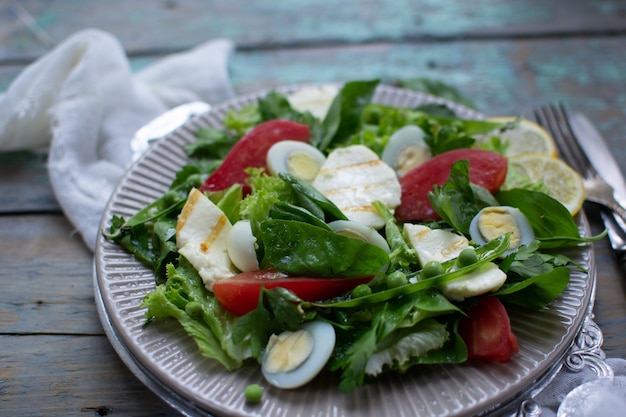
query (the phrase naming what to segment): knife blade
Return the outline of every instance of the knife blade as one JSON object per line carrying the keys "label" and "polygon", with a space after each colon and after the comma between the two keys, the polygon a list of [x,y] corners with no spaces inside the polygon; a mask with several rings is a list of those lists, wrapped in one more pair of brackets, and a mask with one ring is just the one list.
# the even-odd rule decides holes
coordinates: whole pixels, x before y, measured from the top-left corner
{"label": "knife blade", "polygon": [[190,102],[173,108],[155,118],[139,129],[131,139],[130,145],[132,156],[132,161],[136,161],[148,148],[150,144],[166,135],[183,124],[193,116],[204,113],[210,110],[211,106],[203,102]]}
{"label": "knife blade", "polygon": [[609,242],[614,252],[617,262],[621,265],[622,270],[626,272],[626,224],[619,216],[607,209],[601,207],[600,213],[603,223],[607,229]]}
{"label": "knife blade", "polygon": [[621,168],[615,159],[605,140],[600,133],[586,116],[579,113],[571,114],[570,120],[570,124],[574,132],[579,139],[579,143],[587,155],[590,162],[598,173],[614,190],[614,196],[616,200],[622,207],[626,207],[626,183]]}

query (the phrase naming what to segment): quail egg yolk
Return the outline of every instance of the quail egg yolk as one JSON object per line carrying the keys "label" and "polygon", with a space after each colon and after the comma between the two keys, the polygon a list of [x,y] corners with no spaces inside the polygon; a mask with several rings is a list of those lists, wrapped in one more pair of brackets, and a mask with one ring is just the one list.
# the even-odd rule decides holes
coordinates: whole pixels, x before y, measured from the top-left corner
{"label": "quail egg yolk", "polygon": [[320,168],[320,164],[308,153],[296,151],[290,154],[287,158],[286,164],[289,172],[293,175],[306,181],[313,181]]}
{"label": "quail egg yolk", "polygon": [[291,371],[302,365],[310,355],[313,349],[314,342],[311,333],[302,329],[294,332],[284,332],[279,335],[272,335],[267,346],[267,356],[264,365],[266,372],[274,373]]}
{"label": "quail egg yolk", "polygon": [[470,234],[473,240],[480,244],[484,244],[505,234],[509,233],[509,248],[508,253],[516,249],[520,246],[530,244],[534,239],[534,233],[528,220],[522,212],[517,208],[506,206],[495,206],[482,209],[471,222],[470,227]]}
{"label": "quail egg yolk", "polygon": [[520,242],[520,231],[515,217],[508,211],[498,207],[494,207],[482,213],[478,221],[478,227],[481,234],[487,241],[493,240],[507,233],[510,233],[510,246],[514,248],[519,246]]}

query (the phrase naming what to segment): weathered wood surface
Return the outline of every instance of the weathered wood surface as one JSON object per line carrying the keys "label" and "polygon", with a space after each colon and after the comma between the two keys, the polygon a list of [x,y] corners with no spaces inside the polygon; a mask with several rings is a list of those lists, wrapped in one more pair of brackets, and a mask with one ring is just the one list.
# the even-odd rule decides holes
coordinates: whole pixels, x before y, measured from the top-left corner
{"label": "weathered wood surface", "polygon": [[[545,40],[477,41],[453,43],[432,42],[416,44],[376,44],[279,50],[236,51],[231,58],[231,80],[237,91],[242,93],[283,84],[307,82],[326,82],[370,78],[397,79],[417,77],[428,77],[449,83],[474,100],[477,108],[487,115],[499,115],[503,114],[532,116],[534,106],[560,101],[573,110],[587,114],[605,136],[626,173],[626,147],[623,142],[626,137],[626,58],[624,38],[618,37],[601,38],[549,39]],[[18,210],[49,210],[57,208],[45,176],[44,157],[19,154],[0,156],[0,212],[12,212]],[[17,163],[26,164],[16,170]],[[17,189],[24,191],[16,194]]]}
{"label": "weathered wood surface", "polygon": [[[520,114],[531,116],[533,107],[559,100],[591,117],[608,140],[626,172],[626,4],[621,0],[594,2],[579,0],[504,2],[498,0],[454,1],[346,0],[338,9],[333,2],[301,0],[289,2],[219,0],[215,1],[163,0],[157,2],[121,1],[20,0],[0,2],[0,93],[6,89],[22,68],[80,28],[95,27],[112,32],[124,46],[135,70],[168,53],[183,50],[214,37],[231,37],[238,47],[231,59],[231,79],[239,93],[288,83],[338,81],[362,78],[396,79],[426,76],[448,82],[473,99],[478,109],[487,114]],[[0,376],[0,416],[110,415],[123,416],[174,416],[169,407],[151,392],[122,364],[105,336],[94,305],[91,256],[60,211],[50,187],[45,166],[45,152],[0,153]],[[605,334],[604,350],[609,357],[626,357],[626,279],[615,263],[607,241],[595,243],[598,284],[594,318]],[[593,206],[587,206],[594,232],[602,228]]]}
{"label": "weathered wood surface", "polygon": [[498,0],[454,1],[422,0],[418,1],[344,0],[338,8],[336,2],[303,0],[284,2],[269,0],[243,1],[221,0],[214,1],[164,0],[147,4],[138,0],[128,1],[116,0],[103,2],[59,0],[21,0],[4,2],[0,11],[0,40],[11,39],[10,43],[0,41],[0,59],[20,61],[32,59],[77,30],[87,27],[95,27],[115,33],[130,54],[154,54],[187,48],[212,37],[226,37],[236,39],[241,46],[250,49],[344,43],[391,41],[410,41],[437,38],[450,39],[512,36],[527,37],[577,33],[592,34],[624,31],[626,27],[626,6],[619,0],[596,2],[578,0],[502,2]]}

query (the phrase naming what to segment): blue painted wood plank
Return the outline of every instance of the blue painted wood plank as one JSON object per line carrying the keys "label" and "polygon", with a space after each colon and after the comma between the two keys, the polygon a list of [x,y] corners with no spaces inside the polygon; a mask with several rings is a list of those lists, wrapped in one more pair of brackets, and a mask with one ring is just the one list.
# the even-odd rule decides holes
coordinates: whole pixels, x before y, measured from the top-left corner
{"label": "blue painted wood plank", "polygon": [[442,38],[449,39],[492,37],[533,37],[539,34],[574,34],[618,32],[626,31],[626,7],[622,0],[607,0],[600,2],[581,0],[531,0],[520,2],[504,2],[497,0],[422,0],[418,1],[394,0],[344,0],[339,8],[332,0],[301,0],[285,2],[270,0],[216,0],[209,2],[199,0],[151,2],[116,0],[103,1],[41,0],[22,0],[3,3],[0,9],[0,60],[28,60],[38,56],[77,30],[92,27],[109,31],[119,38],[126,49],[133,55],[185,49],[211,38],[229,37],[245,48],[319,45]]}

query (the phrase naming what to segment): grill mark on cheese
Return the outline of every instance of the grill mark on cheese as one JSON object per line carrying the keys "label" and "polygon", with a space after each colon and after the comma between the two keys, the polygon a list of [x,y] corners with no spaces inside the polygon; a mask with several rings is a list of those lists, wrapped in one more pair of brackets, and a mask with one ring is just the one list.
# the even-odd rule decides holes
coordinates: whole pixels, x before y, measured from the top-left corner
{"label": "grill mark on cheese", "polygon": [[345,170],[362,168],[375,167],[383,163],[378,159],[374,159],[370,160],[357,162],[351,164],[341,165],[335,167],[329,168],[324,168],[320,169],[318,175],[327,175],[338,171]]}
{"label": "grill mark on cheese", "polygon": [[188,198],[187,202],[184,206],[179,216],[176,227],[177,234],[187,222],[189,217],[192,212],[194,207],[198,200],[202,195],[199,190],[193,189]]}
{"label": "grill mark on cheese", "polygon": [[200,248],[203,253],[205,253],[209,251],[211,247],[214,243],[219,237],[222,232],[228,221],[227,217],[223,215],[218,218],[218,220],[214,226],[210,231],[208,235],[204,241],[200,244]]}
{"label": "grill mark on cheese", "polygon": [[341,187],[337,188],[327,189],[322,192],[326,197],[328,197],[339,194],[352,193],[357,193],[362,190],[367,191],[374,189],[381,188],[385,187],[388,183],[387,179],[379,182],[346,187]]}
{"label": "grill mark on cheese", "polygon": [[364,206],[359,206],[341,207],[340,209],[344,212],[350,212],[354,213],[363,212],[370,212],[377,213],[377,212],[374,206],[370,205],[362,205]]}

